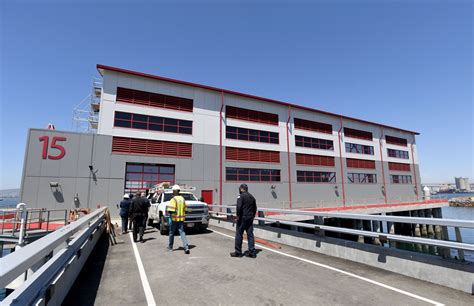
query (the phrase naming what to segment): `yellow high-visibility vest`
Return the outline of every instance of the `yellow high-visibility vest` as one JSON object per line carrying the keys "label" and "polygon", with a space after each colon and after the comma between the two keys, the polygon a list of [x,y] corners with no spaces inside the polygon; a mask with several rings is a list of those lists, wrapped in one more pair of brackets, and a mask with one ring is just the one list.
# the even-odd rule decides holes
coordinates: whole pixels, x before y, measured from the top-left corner
{"label": "yellow high-visibility vest", "polygon": [[185,221],[186,213],[186,203],[183,197],[179,195],[173,197],[170,201],[168,206],[167,209],[169,212],[174,212],[172,215],[172,221],[178,222]]}

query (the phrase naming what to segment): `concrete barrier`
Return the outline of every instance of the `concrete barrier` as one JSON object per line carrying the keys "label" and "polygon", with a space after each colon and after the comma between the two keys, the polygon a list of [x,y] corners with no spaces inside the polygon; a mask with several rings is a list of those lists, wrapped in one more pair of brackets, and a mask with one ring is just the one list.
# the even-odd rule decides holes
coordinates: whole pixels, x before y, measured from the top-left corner
{"label": "concrete barrier", "polygon": [[[400,274],[469,293],[474,295],[474,264],[467,262],[461,262],[443,259],[436,256],[367,244],[363,244],[351,241],[315,235],[269,227],[261,227],[255,224],[254,233],[256,237],[270,241],[319,253],[344,259],[364,264]],[[211,219],[209,225],[228,229],[235,230],[235,224],[226,221]]]}

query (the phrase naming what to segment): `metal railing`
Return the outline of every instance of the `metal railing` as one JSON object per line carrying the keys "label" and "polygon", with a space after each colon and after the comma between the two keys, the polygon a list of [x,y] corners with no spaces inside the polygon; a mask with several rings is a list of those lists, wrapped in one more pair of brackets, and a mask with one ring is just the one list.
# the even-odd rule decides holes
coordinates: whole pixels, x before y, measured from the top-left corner
{"label": "metal railing", "polygon": [[[39,268],[30,276],[2,302],[6,304],[27,305],[35,303],[46,296],[50,299],[54,293],[63,298],[69,289],[59,290],[54,290],[53,286],[58,286],[60,277],[70,270],[80,270],[81,266],[77,269],[71,269],[83,254],[82,264],[95,243],[89,243],[98,239],[96,233],[103,230],[105,223],[105,212],[107,208],[103,207],[86,216],[47,235],[32,243],[27,245],[0,259],[0,288],[6,287],[12,282],[26,273],[30,269]],[[68,277],[73,282],[75,278]]]}
{"label": "metal railing", "polygon": [[[43,230],[47,233],[56,228],[52,225],[66,225],[67,221],[67,209],[55,209],[33,208],[28,208],[25,212],[25,222],[24,229],[25,231],[34,230]],[[16,208],[12,209],[0,209],[0,235],[5,236],[10,236],[15,237],[16,233],[20,230],[22,210]]]}
{"label": "metal railing", "polygon": [[[436,218],[410,217],[378,215],[342,213],[332,212],[319,212],[296,210],[265,208],[258,208],[257,212],[258,216],[254,219],[259,221],[259,225],[264,226],[270,224],[278,226],[285,225],[302,228],[311,229],[318,233],[322,233],[325,231],[343,234],[348,234],[366,237],[376,238],[380,241],[387,242],[392,241],[419,244],[458,250],[460,259],[464,259],[464,250],[469,251],[474,251],[474,244],[468,243],[463,243],[459,233],[459,228],[474,229],[474,221]],[[456,231],[457,241],[453,241],[436,238],[411,236],[395,234],[390,232],[386,233],[380,231],[380,227],[374,231],[372,230],[357,229],[325,225],[320,221],[326,218],[333,218],[370,221],[372,227],[373,222],[386,222],[391,225],[399,223],[417,225],[427,225],[441,227],[454,227]],[[220,205],[208,205],[213,208],[212,217],[218,220],[220,215],[226,216],[228,220],[234,222],[235,212],[236,206]],[[287,215],[310,216],[314,218],[319,224],[300,221],[293,221],[278,219],[278,215]],[[274,216],[266,217],[264,213],[272,213]],[[221,208],[225,209],[227,212],[220,212]]]}

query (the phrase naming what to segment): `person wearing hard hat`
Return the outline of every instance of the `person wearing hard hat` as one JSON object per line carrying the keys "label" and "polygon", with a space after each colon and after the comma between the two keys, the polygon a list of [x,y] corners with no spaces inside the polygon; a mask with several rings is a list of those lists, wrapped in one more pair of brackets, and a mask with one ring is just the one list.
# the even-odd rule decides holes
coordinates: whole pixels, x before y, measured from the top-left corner
{"label": "person wearing hard hat", "polygon": [[131,203],[129,194],[125,194],[123,197],[123,200],[119,203],[120,211],[119,213],[122,220],[122,234],[126,234],[127,232],[128,223],[129,215],[129,210]]}
{"label": "person wearing hard hat", "polygon": [[174,242],[174,235],[177,229],[178,230],[181,238],[185,254],[190,254],[188,243],[184,229],[184,223],[186,215],[186,203],[184,197],[180,195],[180,186],[175,184],[172,188],[174,197],[172,198],[167,206],[167,211],[169,215],[169,240],[168,251],[172,251]]}

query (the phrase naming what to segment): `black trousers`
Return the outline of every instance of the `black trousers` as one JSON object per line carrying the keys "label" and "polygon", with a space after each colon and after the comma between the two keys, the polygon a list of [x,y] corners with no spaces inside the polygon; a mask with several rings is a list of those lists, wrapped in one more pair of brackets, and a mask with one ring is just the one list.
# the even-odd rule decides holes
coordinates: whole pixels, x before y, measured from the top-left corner
{"label": "black trousers", "polygon": [[239,254],[242,254],[242,246],[244,230],[247,233],[248,243],[249,252],[254,254],[255,250],[255,241],[253,233],[253,224],[254,218],[252,217],[246,217],[248,218],[243,217],[238,219],[237,223],[235,241],[235,252]]}
{"label": "black trousers", "polygon": [[144,216],[142,215],[137,215],[132,218],[133,229],[133,238],[136,242],[137,238],[137,234],[139,234],[141,240],[143,238],[144,232]]}

